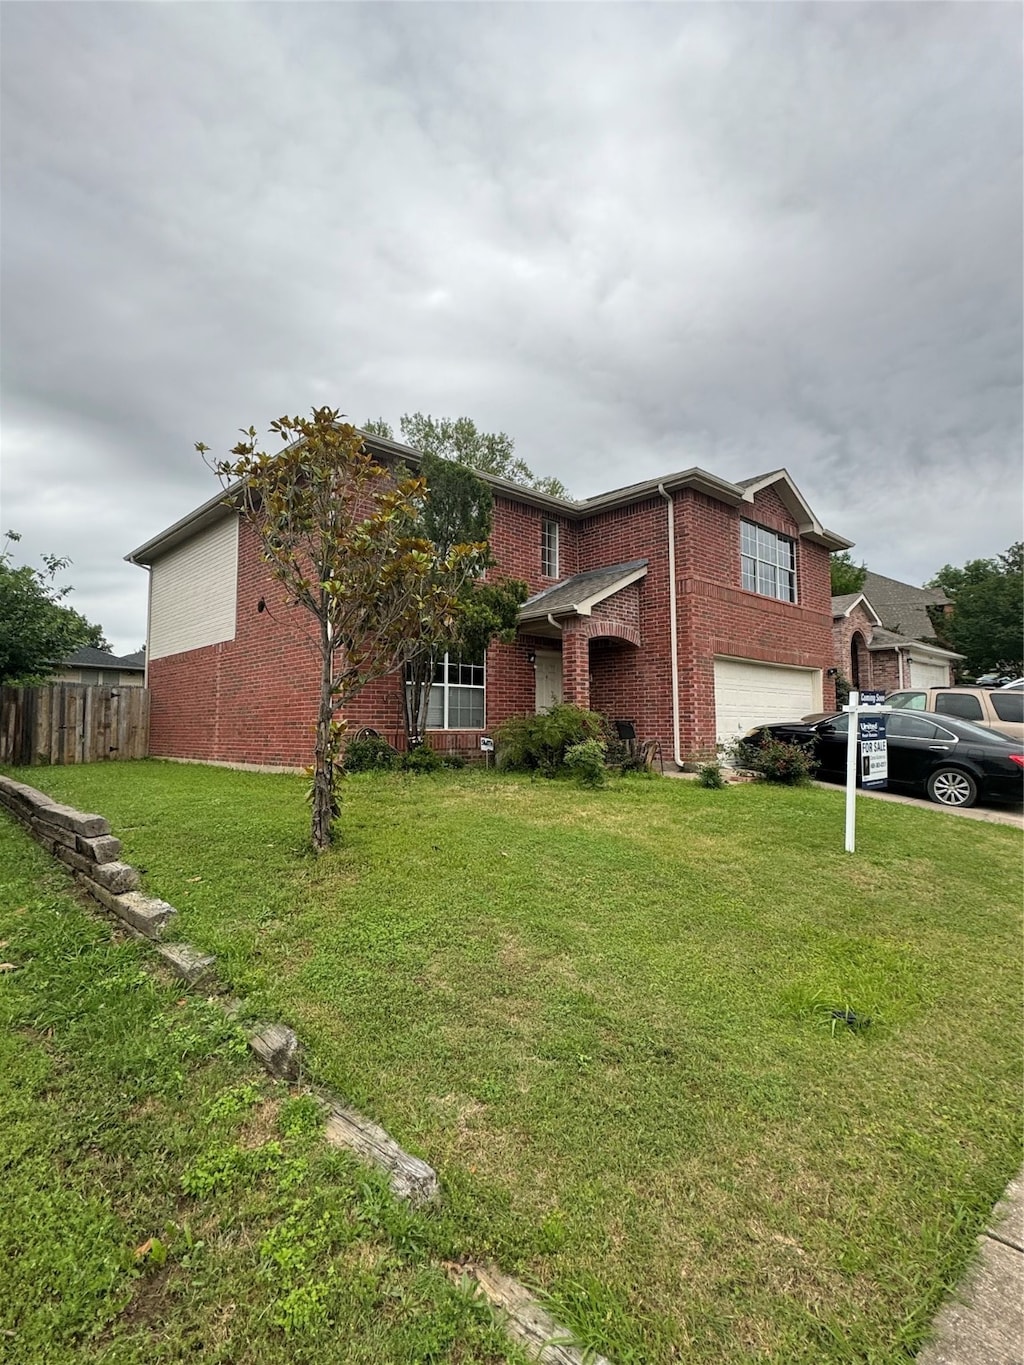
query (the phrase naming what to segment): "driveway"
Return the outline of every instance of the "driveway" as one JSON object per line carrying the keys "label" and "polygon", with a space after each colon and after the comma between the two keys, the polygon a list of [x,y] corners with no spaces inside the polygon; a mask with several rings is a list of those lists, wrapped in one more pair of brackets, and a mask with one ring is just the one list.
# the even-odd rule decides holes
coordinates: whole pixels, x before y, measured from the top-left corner
{"label": "driveway", "polygon": [[[977,806],[967,809],[948,807],[926,799],[883,791],[865,790],[858,788],[858,798],[862,797],[911,805],[964,818],[1009,825],[1024,830],[1024,805],[1003,806]],[[844,791],[842,784],[816,781],[815,785],[835,791]]]}
{"label": "driveway", "polygon": [[[858,788],[857,797],[907,804],[932,811],[984,822],[1003,824],[1024,830],[1024,805],[1003,806],[999,805],[977,806],[967,809],[947,807],[924,798],[904,795],[886,791],[865,790]],[[695,779],[697,774],[667,767],[664,776],[673,778]],[[845,790],[842,783],[814,781],[813,785],[835,792]]]}

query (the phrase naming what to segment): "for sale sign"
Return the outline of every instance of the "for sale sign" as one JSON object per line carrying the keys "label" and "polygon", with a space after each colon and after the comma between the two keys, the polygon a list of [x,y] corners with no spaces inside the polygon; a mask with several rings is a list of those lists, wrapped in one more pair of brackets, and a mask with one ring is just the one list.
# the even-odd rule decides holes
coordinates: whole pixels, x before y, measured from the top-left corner
{"label": "for sale sign", "polygon": [[881,789],[887,787],[887,760],[886,715],[875,716],[860,714],[858,718],[858,730],[860,757],[860,773],[862,789]]}
{"label": "for sale sign", "polygon": [[860,702],[861,706],[880,706],[884,704],[886,693],[881,690],[866,690],[860,693]]}

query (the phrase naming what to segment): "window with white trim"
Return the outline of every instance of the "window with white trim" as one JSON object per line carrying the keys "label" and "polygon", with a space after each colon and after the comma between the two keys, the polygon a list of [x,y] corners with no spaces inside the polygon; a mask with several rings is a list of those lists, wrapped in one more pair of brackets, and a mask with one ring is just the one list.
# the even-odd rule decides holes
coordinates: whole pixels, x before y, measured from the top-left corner
{"label": "window with white trim", "polygon": [[795,561],[795,543],[790,539],[779,535],[761,526],[741,520],[741,549],[742,585],[745,590],[791,602],[796,602]]}
{"label": "window with white trim", "polygon": [[483,661],[464,661],[457,656],[446,654],[437,663],[429,697],[426,725],[428,729],[483,729],[485,724],[485,669]]}
{"label": "window with white trim", "polygon": [[542,520],[541,535],[541,572],[543,576],[557,578],[559,570],[558,566],[559,554],[559,527],[557,521],[546,518]]}

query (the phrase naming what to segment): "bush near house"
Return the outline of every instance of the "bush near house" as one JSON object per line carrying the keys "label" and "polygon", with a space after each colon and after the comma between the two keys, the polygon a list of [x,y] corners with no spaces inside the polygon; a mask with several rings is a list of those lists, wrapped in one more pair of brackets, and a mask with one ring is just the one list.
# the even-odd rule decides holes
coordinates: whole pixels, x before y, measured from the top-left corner
{"label": "bush near house", "polygon": [[810,752],[800,744],[790,743],[773,738],[766,732],[755,741],[741,740],[733,747],[733,758],[738,766],[755,772],[766,782],[784,785],[802,785],[808,783],[820,765]]}
{"label": "bush near house", "polygon": [[606,721],[599,713],[561,702],[542,713],[512,716],[496,729],[498,764],[500,768],[512,771],[538,772],[545,776],[555,776],[565,770],[566,751],[571,747],[592,740],[603,741]]}

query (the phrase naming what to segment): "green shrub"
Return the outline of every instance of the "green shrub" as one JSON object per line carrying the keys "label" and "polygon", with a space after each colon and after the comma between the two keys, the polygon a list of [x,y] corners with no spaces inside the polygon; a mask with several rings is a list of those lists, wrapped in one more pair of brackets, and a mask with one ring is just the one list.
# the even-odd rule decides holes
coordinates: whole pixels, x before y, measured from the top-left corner
{"label": "green shrub", "polygon": [[466,760],[464,756],[456,752],[448,752],[441,759],[442,767],[448,770],[460,770],[466,768]]}
{"label": "green shrub", "polygon": [[403,771],[414,773],[431,773],[439,771],[443,765],[443,757],[424,743],[402,755],[400,762]]}
{"label": "green shrub", "polygon": [[716,761],[709,761],[702,764],[697,771],[697,781],[700,786],[709,789],[722,789],[726,785],[720,764]]}
{"label": "green shrub", "polygon": [[396,768],[398,761],[398,755],[382,737],[375,734],[363,737],[350,739],[344,751],[344,768],[349,774],[376,770],[390,770]]}
{"label": "green shrub", "polygon": [[606,779],[605,756],[605,746],[599,739],[589,739],[569,746],[564,753],[564,765],[574,776],[580,786],[591,788],[603,787]]}
{"label": "green shrub", "polygon": [[734,746],[733,754],[738,765],[754,771],[765,781],[787,785],[801,785],[809,781],[819,766],[817,761],[807,748],[799,744],[786,742],[773,738],[768,731],[763,731],[757,737],[740,741]]}
{"label": "green shrub", "polygon": [[591,740],[603,740],[604,720],[598,713],[561,702],[545,712],[534,715],[513,716],[496,729],[496,737],[499,766],[510,770],[535,771],[547,776],[554,776],[564,771],[566,751],[572,746]]}

